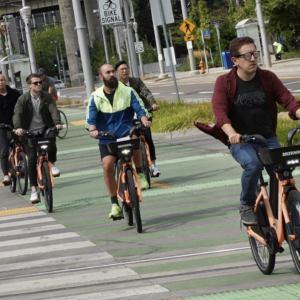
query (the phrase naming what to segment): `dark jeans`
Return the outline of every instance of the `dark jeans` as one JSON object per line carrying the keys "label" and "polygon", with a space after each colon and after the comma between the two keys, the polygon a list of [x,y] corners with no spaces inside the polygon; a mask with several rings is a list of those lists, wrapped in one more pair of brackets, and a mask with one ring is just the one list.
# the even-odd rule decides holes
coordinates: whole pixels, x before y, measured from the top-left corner
{"label": "dark jeans", "polygon": [[[261,147],[259,143],[244,143],[246,144],[234,145],[230,146],[230,152],[235,160],[241,165],[244,169],[241,180],[242,192],[240,201],[242,205],[254,205],[255,201],[255,193],[258,182],[259,177],[263,167],[258,159],[255,148]],[[267,139],[267,141],[269,148],[280,148],[281,146],[275,137]],[[273,170],[273,166],[265,168],[269,174]]]}
{"label": "dark jeans", "polygon": [[275,56],[276,60],[281,60],[281,53],[276,53]]}
{"label": "dark jeans", "polygon": [[144,132],[145,139],[149,146],[149,150],[151,159],[153,161],[157,160],[156,159],[155,146],[154,145],[152,137],[151,130],[150,128],[147,128]]}
{"label": "dark jeans", "polygon": [[8,160],[9,154],[9,139],[7,130],[3,129],[0,129],[0,153],[1,165],[2,171],[4,175],[8,175],[9,169],[9,164]]}
{"label": "dark jeans", "polygon": [[[25,145],[25,151],[28,158],[28,173],[30,181],[30,186],[37,186],[37,152],[35,148],[31,148],[28,143],[28,140],[26,140]],[[56,156],[57,152],[57,148],[55,144],[54,146],[49,146],[48,151],[48,158],[49,162],[54,163],[55,163],[57,159]],[[46,136],[46,130],[49,128],[45,128],[43,132],[42,133],[35,136],[35,138],[45,138]],[[56,132],[52,131],[51,131],[48,136],[49,137],[54,137]]]}

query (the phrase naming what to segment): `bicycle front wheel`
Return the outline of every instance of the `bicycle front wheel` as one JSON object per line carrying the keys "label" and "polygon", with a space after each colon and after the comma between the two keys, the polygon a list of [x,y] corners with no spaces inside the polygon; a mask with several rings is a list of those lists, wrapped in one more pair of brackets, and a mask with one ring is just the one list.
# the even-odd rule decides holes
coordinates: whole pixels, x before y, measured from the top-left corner
{"label": "bicycle front wheel", "polygon": [[14,193],[16,192],[16,176],[14,168],[14,161],[13,156],[12,156],[9,162],[9,168],[11,176],[10,179],[11,180],[10,189],[11,192]]}
{"label": "bicycle front wheel", "polygon": [[[286,238],[288,242],[293,261],[297,271],[300,275],[300,193],[296,190],[292,190],[288,193],[286,203],[288,214],[289,214],[290,222],[292,228],[292,232],[296,237],[295,241],[290,240],[287,233]],[[285,222],[286,229],[286,233],[288,232],[287,229],[287,225]]]}
{"label": "bicycle front wheel", "polygon": [[249,237],[249,241],[253,256],[256,263],[258,267],[263,274],[270,274],[274,271],[275,261],[276,255],[270,253],[268,247],[258,241],[253,237]]}
{"label": "bicycle front wheel", "polygon": [[17,174],[18,189],[21,195],[25,195],[27,191],[28,183],[28,171],[26,158],[24,152],[19,152],[18,155],[18,163],[17,170],[19,174],[18,176]]}
{"label": "bicycle front wheel", "polygon": [[146,148],[144,142],[142,141],[141,145],[142,157],[143,169],[143,173],[145,176],[149,185],[149,190],[151,187],[151,177],[150,168],[148,163],[147,154]]}
{"label": "bicycle front wheel", "polygon": [[58,131],[57,135],[60,139],[64,139],[67,135],[68,131],[68,121],[66,116],[64,112],[60,110],[59,111],[61,120],[63,124],[63,129],[59,131]]}
{"label": "bicycle front wheel", "polygon": [[45,160],[42,164],[42,172],[44,191],[43,189],[44,202],[48,212],[52,212],[53,208],[53,199],[52,188],[51,179],[49,171],[48,163]]}
{"label": "bicycle front wheel", "polygon": [[129,197],[131,202],[132,208],[132,210],[134,214],[136,225],[137,232],[140,233],[142,232],[142,223],[141,219],[140,210],[139,201],[136,188],[134,183],[132,171],[129,168],[127,171],[126,169],[126,174],[128,187]]}

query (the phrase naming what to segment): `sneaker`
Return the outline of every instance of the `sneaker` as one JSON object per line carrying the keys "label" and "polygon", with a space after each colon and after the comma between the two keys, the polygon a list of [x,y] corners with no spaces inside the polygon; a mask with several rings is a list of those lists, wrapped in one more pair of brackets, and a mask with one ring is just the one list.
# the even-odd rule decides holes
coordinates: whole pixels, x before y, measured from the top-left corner
{"label": "sneaker", "polygon": [[118,219],[123,218],[122,211],[120,207],[118,207],[120,206],[116,204],[112,204],[112,208],[110,213],[109,216],[109,220],[110,218],[114,219]]}
{"label": "sneaker", "polygon": [[3,180],[2,183],[2,184],[7,185],[9,185],[11,181],[10,182],[10,177],[7,175],[5,175]]}
{"label": "sneaker", "polygon": [[34,204],[39,202],[37,191],[32,191],[30,199],[31,203]]}
{"label": "sneaker", "polygon": [[59,177],[60,175],[60,171],[59,170],[55,165],[50,163],[52,168],[52,176],[55,177]]}
{"label": "sneaker", "polygon": [[140,173],[138,175],[139,178],[139,182],[141,190],[144,190],[149,189],[149,185],[147,180],[146,179],[144,174]]}
{"label": "sneaker", "polygon": [[155,164],[151,166],[151,172],[152,170],[151,175],[151,177],[159,177],[159,176],[161,173],[161,171],[157,168]]}
{"label": "sneaker", "polygon": [[258,223],[256,214],[254,212],[254,206],[242,205],[240,205],[239,213],[240,213],[241,220],[244,225],[255,225]]}

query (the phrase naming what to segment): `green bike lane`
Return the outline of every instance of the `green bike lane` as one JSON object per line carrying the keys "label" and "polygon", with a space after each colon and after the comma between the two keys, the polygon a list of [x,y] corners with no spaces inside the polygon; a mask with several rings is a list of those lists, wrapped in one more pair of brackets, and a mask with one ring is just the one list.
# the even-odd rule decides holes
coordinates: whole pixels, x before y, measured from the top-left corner
{"label": "green bike lane", "polygon": [[[143,223],[143,234],[137,234],[135,227],[129,227],[124,220],[113,222],[107,218],[111,207],[104,181],[97,141],[90,138],[83,125],[76,126],[71,123],[67,137],[63,140],[57,140],[58,160],[57,165],[61,171],[61,176],[55,180],[54,197],[54,210],[51,216],[66,227],[92,242],[113,256],[117,261],[134,270],[141,277],[170,290],[181,299],[227,299],[230,294],[212,294],[233,291],[241,291],[256,288],[268,287],[286,284],[299,283],[299,278],[292,263],[287,244],[284,253],[279,255],[273,275],[267,276],[260,273],[253,260],[245,229],[240,229],[238,212],[241,168],[230,156],[227,149],[217,146],[216,142],[203,135],[175,140],[167,140],[156,143],[157,164],[162,173],[161,177],[153,179],[154,185],[149,191],[143,191],[143,201],[140,206]],[[80,110],[65,109],[69,122],[82,121],[85,113]],[[263,292],[272,291],[253,292],[247,291],[247,297],[254,299],[262,299]],[[238,295],[246,299],[246,294],[231,294],[232,299],[238,299]],[[293,294],[286,299],[300,299]],[[37,208],[46,210],[42,202]],[[23,197],[27,202],[29,198],[28,193]],[[297,183],[300,177],[296,176]]]}

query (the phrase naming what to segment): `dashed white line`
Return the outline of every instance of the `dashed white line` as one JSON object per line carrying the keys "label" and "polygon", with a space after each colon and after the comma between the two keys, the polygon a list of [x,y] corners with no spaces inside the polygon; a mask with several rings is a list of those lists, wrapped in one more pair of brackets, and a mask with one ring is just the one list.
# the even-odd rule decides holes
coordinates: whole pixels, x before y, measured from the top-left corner
{"label": "dashed white line", "polygon": [[296,81],[298,82],[293,82],[284,84],[285,86],[288,85],[298,83],[300,83],[300,81]]}
{"label": "dashed white line", "polygon": [[[178,94],[185,94],[183,92],[179,92]],[[175,95],[177,93],[170,93]]]}
{"label": "dashed white line", "polygon": [[203,94],[201,93],[206,94],[212,94],[213,92],[214,91],[209,91],[207,92],[199,92],[199,94]]}

